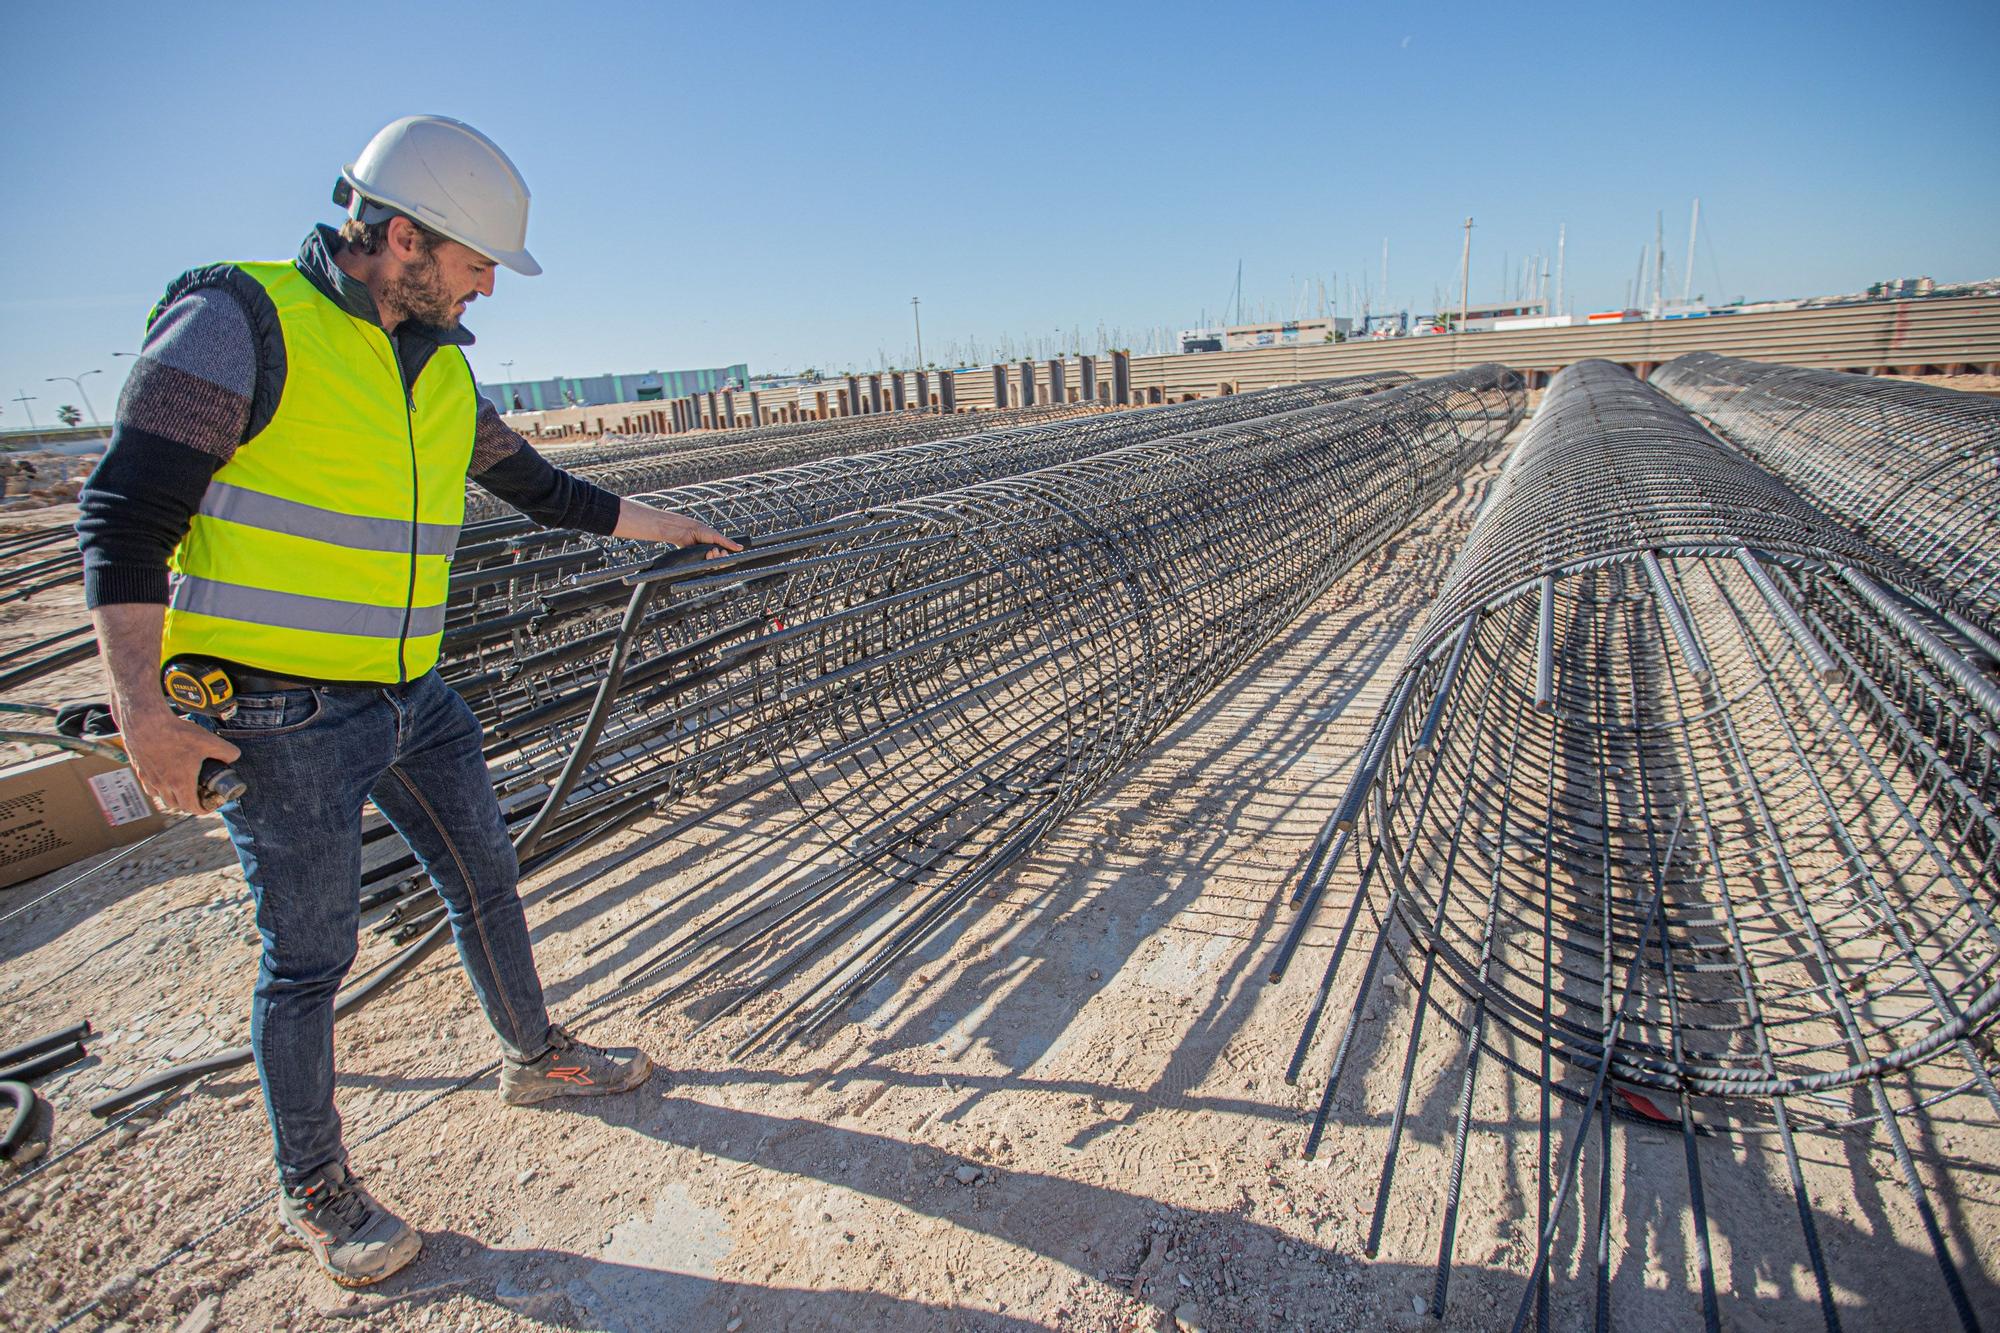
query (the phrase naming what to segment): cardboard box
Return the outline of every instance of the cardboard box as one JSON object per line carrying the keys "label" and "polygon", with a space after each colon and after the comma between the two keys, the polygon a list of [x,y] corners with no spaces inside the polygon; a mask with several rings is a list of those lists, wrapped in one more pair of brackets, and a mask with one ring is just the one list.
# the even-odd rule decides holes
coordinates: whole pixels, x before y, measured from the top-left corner
{"label": "cardboard box", "polygon": [[0,771],[0,888],[22,882],[103,851],[136,841],[165,827],[167,820],[146,797],[130,767],[99,756],[65,752]]}

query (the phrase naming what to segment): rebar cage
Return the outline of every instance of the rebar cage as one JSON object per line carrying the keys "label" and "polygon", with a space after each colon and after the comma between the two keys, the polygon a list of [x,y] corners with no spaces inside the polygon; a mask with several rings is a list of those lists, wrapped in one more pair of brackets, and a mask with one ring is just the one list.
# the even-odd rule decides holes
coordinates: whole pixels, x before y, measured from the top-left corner
{"label": "rebar cage", "polygon": [[[1350,900],[1320,992],[1323,1005],[1341,968],[1360,965],[1362,998],[1336,1040],[1313,1145],[1321,1135],[1371,991],[1399,974],[1415,996],[1369,1244],[1381,1235],[1420,1048],[1464,1071],[1435,1301],[1445,1299],[1473,1086],[1480,1077],[1520,1076],[1541,1087],[1543,1120],[1533,1273],[1514,1326],[1548,1319],[1547,1282],[1558,1244],[1598,1243],[1599,1319],[1608,1298],[1608,1228],[1612,1115],[1639,1107],[1684,1136],[1704,1322],[1719,1325],[1697,1143],[1716,1132],[1776,1138],[1801,1222],[1794,1252],[1812,1269],[1825,1318],[1835,1325],[1832,1286],[1794,1146],[1795,1129],[1874,1127],[1891,1149],[1959,1316],[1972,1326],[1971,1307],[1896,1116],[1969,1090],[2000,1114],[1983,1031],[2000,1002],[1991,699],[1941,609],[1949,595],[1908,561],[1835,522],[1619,367],[1587,361],[1558,375],[1438,598],[1342,803],[1293,895],[1303,911],[1278,958],[1280,975],[1320,898],[1337,881]],[[1876,663],[1925,674],[1924,689],[1901,698]],[[1578,1186],[1579,1161],[1596,1133],[1597,1193]],[[1551,1150],[1566,1103],[1582,1107],[1558,1163]],[[1301,1073],[1322,1012],[1316,1008],[1291,1065]],[[1371,948],[1356,956],[1364,913],[1376,927]]]}

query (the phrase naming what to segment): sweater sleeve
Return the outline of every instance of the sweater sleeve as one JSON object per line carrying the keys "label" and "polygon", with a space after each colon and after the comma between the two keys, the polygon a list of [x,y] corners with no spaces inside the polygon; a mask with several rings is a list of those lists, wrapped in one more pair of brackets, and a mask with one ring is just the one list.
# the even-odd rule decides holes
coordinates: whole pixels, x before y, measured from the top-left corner
{"label": "sweater sleeve", "polygon": [[573,529],[598,535],[610,535],[618,522],[620,497],[554,466],[501,420],[492,402],[481,399],[471,471],[473,481],[542,527]]}
{"label": "sweater sleeve", "polygon": [[168,558],[186,533],[213,476],[242,441],[249,422],[258,369],[256,337],[242,305],[226,291],[211,287],[194,290],[174,300],[154,321],[118,402],[109,447],[79,495],[78,541],[83,554],[87,606],[168,601]]}

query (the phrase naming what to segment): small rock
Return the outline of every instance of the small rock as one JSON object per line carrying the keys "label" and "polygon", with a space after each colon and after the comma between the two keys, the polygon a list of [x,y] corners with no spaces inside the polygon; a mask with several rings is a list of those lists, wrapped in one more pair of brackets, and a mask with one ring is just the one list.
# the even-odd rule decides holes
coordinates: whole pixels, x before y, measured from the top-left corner
{"label": "small rock", "polygon": [[95,1292],[93,1299],[104,1307],[114,1309],[121,1305],[138,1287],[141,1277],[136,1269],[127,1269],[114,1276]]}
{"label": "small rock", "polygon": [[1092,969],[1088,975],[1089,980],[1096,981],[1101,979],[1102,974],[1100,970],[1096,969]]}
{"label": "small rock", "polygon": [[517,1178],[517,1184],[525,1186],[535,1178],[536,1174],[536,1168],[530,1167],[520,1172]]}
{"label": "small rock", "polygon": [[725,1327],[725,1333],[739,1333],[743,1326],[744,1322],[742,1318],[738,1317],[729,1320]]}
{"label": "small rock", "polygon": [[175,1333],[209,1333],[217,1326],[221,1295],[212,1293],[200,1299],[176,1328]]}
{"label": "small rock", "polygon": [[969,1165],[960,1165],[953,1174],[958,1183],[962,1185],[972,1185],[978,1182],[981,1177],[982,1173],[979,1169]]}
{"label": "small rock", "polygon": [[1173,1313],[1173,1317],[1181,1330],[1185,1333],[1204,1333],[1200,1324],[1201,1312],[1192,1302],[1186,1302],[1176,1307]]}
{"label": "small rock", "polygon": [[1414,1296],[1412,1300],[1412,1307],[1415,1314],[1422,1316],[1428,1312],[1428,1304],[1426,1298],[1422,1296]]}

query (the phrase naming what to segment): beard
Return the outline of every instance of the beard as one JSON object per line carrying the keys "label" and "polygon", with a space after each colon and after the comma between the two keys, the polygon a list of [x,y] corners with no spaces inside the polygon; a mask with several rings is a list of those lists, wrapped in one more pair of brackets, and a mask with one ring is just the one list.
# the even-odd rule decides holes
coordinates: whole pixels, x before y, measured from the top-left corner
{"label": "beard", "polygon": [[407,319],[442,328],[455,327],[459,320],[458,303],[466,297],[451,290],[445,281],[434,252],[426,250],[419,261],[408,266],[388,283],[384,292],[385,302],[394,306]]}

